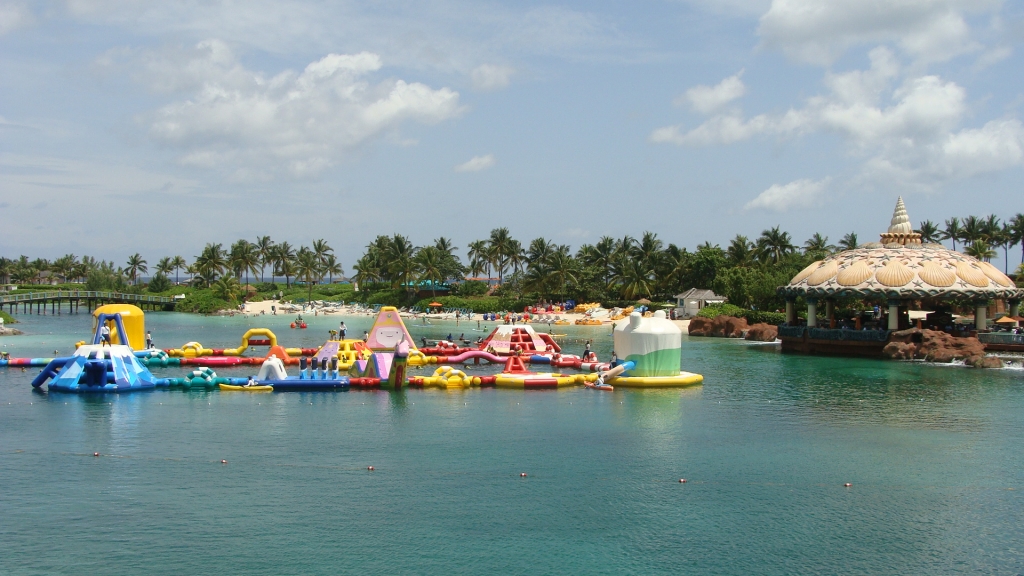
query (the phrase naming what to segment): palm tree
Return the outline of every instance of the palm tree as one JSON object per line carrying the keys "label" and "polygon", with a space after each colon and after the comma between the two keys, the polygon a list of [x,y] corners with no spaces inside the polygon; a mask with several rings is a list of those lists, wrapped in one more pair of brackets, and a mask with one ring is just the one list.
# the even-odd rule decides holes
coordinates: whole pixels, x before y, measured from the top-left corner
{"label": "palm tree", "polygon": [[632,251],[634,259],[645,261],[651,269],[656,267],[663,248],[663,243],[654,232],[645,231],[640,241],[635,244]]}
{"label": "palm tree", "polygon": [[575,285],[578,281],[578,268],[577,263],[573,257],[569,254],[569,247],[564,245],[555,249],[548,259],[548,263],[547,270],[550,281],[555,288],[560,301],[564,299],[567,287]]}
{"label": "palm tree", "polygon": [[168,275],[172,271],[174,267],[173,266],[171,257],[162,257],[158,262],[155,269],[158,274]]}
{"label": "palm tree", "polygon": [[980,260],[988,262],[997,254],[984,239],[978,239],[971,243],[969,247],[965,251],[966,254]]}
{"label": "palm tree", "polygon": [[816,260],[822,259],[835,250],[836,247],[828,244],[828,236],[823,236],[819,233],[816,233],[804,243],[804,254]]}
{"label": "palm tree", "polygon": [[267,264],[273,264],[274,250],[274,243],[269,236],[258,236],[257,240],[254,244],[254,248],[260,258],[261,278],[261,282],[265,282],[265,271]]}
{"label": "palm tree", "polygon": [[244,271],[246,285],[249,284],[248,274],[251,272],[256,275],[260,270],[261,257],[255,245],[243,239],[239,239],[232,247],[229,259],[232,268],[235,272],[236,276],[241,276]]}
{"label": "palm tree", "polygon": [[1008,251],[1009,247],[1015,244],[1013,233],[1013,227],[1008,223],[1000,227],[991,234],[991,239],[994,245],[1001,246],[1004,250],[1004,273],[1008,273]]}
{"label": "palm tree", "polygon": [[1020,244],[1022,252],[1021,264],[1024,264],[1024,214],[1018,213],[1011,219],[1010,223],[1012,240],[1013,244]]}
{"label": "palm tree", "polygon": [[223,272],[227,265],[227,261],[221,244],[207,243],[200,255],[196,257],[194,265],[196,272],[199,276],[209,280],[214,280]]}
{"label": "palm tree", "polygon": [[127,270],[129,278],[131,279],[133,284],[137,284],[137,279],[139,272],[145,273],[148,271],[147,262],[138,252],[129,257],[127,264]]}
{"label": "palm tree", "polygon": [[445,279],[442,270],[442,260],[444,256],[444,252],[435,246],[426,246],[418,250],[414,258],[418,275],[418,281],[429,281],[431,286],[432,295],[436,295],[436,285]]}
{"label": "palm tree", "polygon": [[593,264],[603,271],[602,277],[605,287],[609,284],[611,276],[611,270],[615,249],[615,240],[608,236],[602,236],[594,246],[593,253]]}
{"label": "palm tree", "polygon": [[385,256],[389,273],[393,281],[397,282],[397,286],[404,286],[407,291],[413,287],[411,280],[416,270],[416,265],[413,259],[415,255],[415,248],[407,238],[399,234],[394,234],[389,243]]}
{"label": "palm tree", "polygon": [[228,273],[212,284],[213,291],[216,296],[226,301],[231,302],[236,301],[241,291],[241,287],[237,278]]}
{"label": "palm tree", "polygon": [[637,259],[632,259],[624,262],[620,272],[618,280],[622,286],[622,294],[624,298],[632,300],[649,297],[652,293],[653,284],[653,270],[647,267],[645,262]]}
{"label": "palm tree", "polygon": [[956,252],[956,242],[962,238],[963,230],[960,220],[957,217],[953,217],[944,221],[945,227],[940,233],[940,238],[943,240],[952,240],[952,249]]}
{"label": "palm tree", "polygon": [[308,292],[307,300],[311,298],[312,286],[319,276],[321,268],[321,265],[315,251],[303,246],[299,250],[296,254],[295,263],[295,269],[297,278],[302,280],[307,284]]}
{"label": "palm tree", "polygon": [[976,242],[985,238],[985,228],[984,221],[972,215],[963,219],[963,229],[961,237],[965,243],[972,245]]}
{"label": "palm tree", "polygon": [[175,272],[175,284],[178,284],[178,272],[179,270],[187,267],[187,263],[185,259],[181,255],[177,255],[171,258],[171,264]]}
{"label": "palm tree", "polygon": [[745,236],[737,234],[735,238],[731,241],[729,247],[725,250],[731,264],[736,267],[747,267],[752,261],[754,253],[754,244]]}
{"label": "palm tree", "polygon": [[491,230],[489,241],[489,254],[498,272],[499,278],[499,284],[503,283],[503,276],[510,253],[511,241],[511,237],[508,228],[503,227]]}
{"label": "palm tree", "polygon": [[757,242],[757,250],[759,255],[762,260],[770,260],[777,265],[784,256],[795,251],[796,247],[792,243],[789,233],[781,231],[779,225],[771,229],[764,230]]}
{"label": "palm tree", "polygon": [[286,288],[290,286],[290,277],[294,275],[295,271],[294,260],[296,256],[295,252],[291,245],[287,242],[283,242],[273,247],[273,258],[275,275],[282,275],[286,277]]}
{"label": "palm tree", "polygon": [[434,246],[443,253],[448,255],[452,255],[458,249],[452,242],[449,238],[443,236],[434,240]]}
{"label": "palm tree", "polygon": [[4,257],[0,257],[0,278],[5,284],[10,282],[10,276],[14,269],[14,261],[8,258]]}
{"label": "palm tree", "polygon": [[483,273],[486,267],[489,277],[489,271],[487,257],[487,242],[483,240],[477,240],[469,243],[468,247],[467,256],[470,260],[470,274],[476,277]]}
{"label": "palm tree", "polygon": [[926,220],[920,223],[920,227],[917,231],[921,236],[922,243],[937,243],[941,238],[941,234],[937,225],[930,220]]}
{"label": "palm tree", "polygon": [[328,254],[322,268],[322,272],[328,274],[329,278],[329,283],[333,284],[333,275],[343,275],[344,271],[341,264],[337,259],[334,254]]}
{"label": "palm tree", "polygon": [[328,244],[326,240],[322,239],[316,239],[312,245],[312,249],[318,261],[323,267],[326,263],[328,255],[333,253],[333,249]]}
{"label": "palm tree", "polygon": [[858,238],[856,232],[852,232],[847,234],[839,241],[838,248],[845,250],[850,250],[855,249],[858,245]]}

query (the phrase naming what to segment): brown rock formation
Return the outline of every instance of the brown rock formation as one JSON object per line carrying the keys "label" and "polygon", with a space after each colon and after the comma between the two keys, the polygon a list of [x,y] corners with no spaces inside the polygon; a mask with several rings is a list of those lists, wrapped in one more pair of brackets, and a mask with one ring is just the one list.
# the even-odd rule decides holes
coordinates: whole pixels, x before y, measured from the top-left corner
{"label": "brown rock formation", "polygon": [[778,331],[778,327],[777,326],[764,323],[758,323],[749,327],[749,328],[745,337],[746,340],[766,342],[772,342],[777,339]]}
{"label": "brown rock formation", "polygon": [[938,331],[914,328],[894,333],[890,341],[883,350],[883,354],[886,358],[897,359],[923,359],[931,362],[946,363],[959,359],[965,360],[966,364],[976,367],[1001,367],[1002,363],[998,359],[985,356],[984,345],[976,338],[960,338]]}
{"label": "brown rock formation", "polygon": [[998,357],[974,356],[965,360],[965,363],[975,368],[1003,368],[1003,363]]}
{"label": "brown rock formation", "polygon": [[698,317],[691,320],[688,329],[689,335],[735,338],[743,338],[749,328],[746,319],[721,315],[711,319]]}
{"label": "brown rock formation", "polygon": [[691,319],[688,328],[688,334],[695,336],[707,336],[711,332],[712,320],[707,318],[699,317],[695,317]]}

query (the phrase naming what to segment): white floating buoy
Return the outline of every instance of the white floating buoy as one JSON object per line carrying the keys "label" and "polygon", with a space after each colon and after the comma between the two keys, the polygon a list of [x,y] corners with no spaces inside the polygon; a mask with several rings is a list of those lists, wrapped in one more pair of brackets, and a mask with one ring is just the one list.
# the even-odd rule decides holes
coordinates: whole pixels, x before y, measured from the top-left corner
{"label": "white floating buoy", "polygon": [[375,470],[374,466],[370,465],[372,466],[368,466],[367,469],[369,471],[373,471]]}
{"label": "white floating buoy", "polygon": [[527,477],[527,474],[525,472],[521,472],[523,473],[520,473],[520,477]]}
{"label": "white floating buoy", "polygon": [[219,462],[222,464],[227,464],[227,460],[225,459],[223,459]]}
{"label": "white floating buoy", "polygon": [[845,482],[843,486],[848,488],[851,487],[852,487],[852,483],[847,482],[846,484]]}
{"label": "white floating buoy", "polygon": [[685,483],[688,481],[684,478],[680,478],[682,479],[679,479],[679,483]]}

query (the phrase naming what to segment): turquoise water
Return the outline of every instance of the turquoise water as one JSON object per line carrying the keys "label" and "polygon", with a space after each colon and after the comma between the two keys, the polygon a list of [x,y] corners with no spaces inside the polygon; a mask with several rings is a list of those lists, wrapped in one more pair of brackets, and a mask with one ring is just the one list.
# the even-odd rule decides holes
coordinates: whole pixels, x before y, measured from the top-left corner
{"label": "turquoise water", "polygon": [[[685,390],[595,392],[584,389],[527,392],[502,390],[246,394],[168,391],[97,397],[33,393],[29,384],[34,371],[0,370],[0,573],[147,574],[527,573],[648,574],[1020,573],[1024,568],[1024,372],[781,355],[774,346],[684,337],[682,368],[705,374],[704,386]],[[193,339],[212,347],[235,345],[247,326],[268,326],[289,346],[319,345],[339,318],[311,318],[309,331],[288,330],[289,317],[207,318],[164,313],[146,315],[159,346],[178,346]],[[51,356],[55,348],[65,354],[90,330],[88,315],[55,317],[21,316],[26,336],[0,339],[13,356]],[[611,351],[608,328],[554,327],[574,338],[567,350],[579,352],[589,336],[602,358]],[[478,333],[446,323],[409,329],[416,338]],[[371,318],[345,318],[352,335],[361,335]],[[179,375],[184,369],[155,369],[160,376]],[[252,369],[218,373],[245,376]]]}

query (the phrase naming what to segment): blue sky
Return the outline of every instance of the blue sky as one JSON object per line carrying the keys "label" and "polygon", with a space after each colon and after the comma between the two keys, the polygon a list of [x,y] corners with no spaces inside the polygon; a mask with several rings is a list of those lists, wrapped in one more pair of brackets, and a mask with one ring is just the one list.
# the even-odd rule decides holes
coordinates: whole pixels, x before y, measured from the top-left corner
{"label": "blue sky", "polygon": [[669,0],[629,3],[405,1],[379,2],[66,0],[47,2],[0,0],[0,254],[54,257],[70,252],[116,260],[138,251],[151,261],[174,253],[193,258],[204,244],[266,235],[298,245],[325,237],[348,268],[374,235],[402,232],[419,245],[444,234],[462,247],[501,225],[525,242],[540,235],[570,245],[652,230],[665,241],[692,248],[705,240],[724,245],[738,232],[751,237],[778,224],[800,243],[816,231],[835,241],[851,230],[868,242],[885,229],[897,196],[904,196],[912,221],[994,213],[1004,219],[1024,210],[1021,41],[1024,37],[1024,6],[995,0]]}

